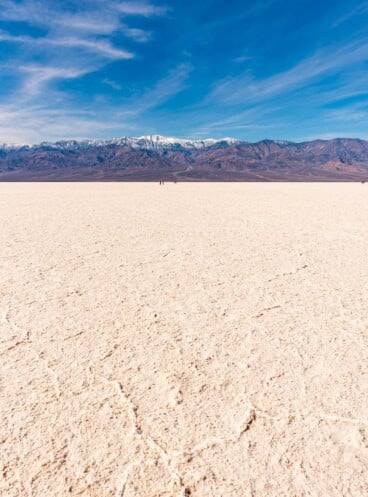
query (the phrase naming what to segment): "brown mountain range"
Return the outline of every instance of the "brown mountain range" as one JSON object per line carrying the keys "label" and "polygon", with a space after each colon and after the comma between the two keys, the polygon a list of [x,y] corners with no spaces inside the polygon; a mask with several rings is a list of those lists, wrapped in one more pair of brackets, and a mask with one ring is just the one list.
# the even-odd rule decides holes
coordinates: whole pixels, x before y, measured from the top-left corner
{"label": "brown mountain range", "polygon": [[196,181],[368,181],[368,141],[351,139],[318,140],[300,143],[266,140],[256,143],[228,140],[208,142],[186,142],[182,140],[166,142],[152,141],[152,136],[150,140],[130,139],[122,139],[103,142],[99,141],[80,141],[49,143],[30,146],[0,146],[0,181],[155,181],[159,180]]}

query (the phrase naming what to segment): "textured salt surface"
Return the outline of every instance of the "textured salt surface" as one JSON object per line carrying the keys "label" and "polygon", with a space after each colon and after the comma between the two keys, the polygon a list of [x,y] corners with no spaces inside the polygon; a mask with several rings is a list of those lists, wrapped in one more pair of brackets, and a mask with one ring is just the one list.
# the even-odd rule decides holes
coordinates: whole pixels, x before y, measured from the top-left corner
{"label": "textured salt surface", "polygon": [[368,324],[368,188],[360,184],[167,184],[162,187],[156,184],[0,184],[0,495],[6,497],[146,497],[193,496],[200,497],[363,496],[368,494],[367,330]]}

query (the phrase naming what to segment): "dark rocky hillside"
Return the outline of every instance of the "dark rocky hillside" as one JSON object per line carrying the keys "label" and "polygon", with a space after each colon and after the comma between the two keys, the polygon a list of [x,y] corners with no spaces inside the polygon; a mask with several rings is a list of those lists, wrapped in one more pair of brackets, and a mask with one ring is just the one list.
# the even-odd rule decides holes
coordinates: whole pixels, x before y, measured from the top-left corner
{"label": "dark rocky hillside", "polygon": [[31,146],[0,146],[0,181],[133,181],[156,180],[207,181],[368,181],[368,142],[356,139],[336,139],[325,141],[321,140],[299,143],[266,140],[256,143],[251,143],[226,139],[221,141],[195,142],[157,137],[134,139],[125,138],[103,142],[93,141],[47,143]]}

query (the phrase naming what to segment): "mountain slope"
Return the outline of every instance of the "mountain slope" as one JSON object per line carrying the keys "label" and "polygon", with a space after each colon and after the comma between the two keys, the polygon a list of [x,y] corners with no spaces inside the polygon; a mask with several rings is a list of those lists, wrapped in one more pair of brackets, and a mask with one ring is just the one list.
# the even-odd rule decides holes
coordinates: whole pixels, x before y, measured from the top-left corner
{"label": "mountain slope", "polygon": [[368,142],[356,139],[317,140],[309,142],[300,143],[266,140],[256,143],[244,142],[227,138],[220,140],[186,140],[156,136],[133,138],[122,138],[106,141],[91,140],[44,143],[37,145],[13,146],[6,145],[0,146],[0,181],[55,180],[84,180],[88,181],[107,180],[163,180],[274,181],[368,181]]}

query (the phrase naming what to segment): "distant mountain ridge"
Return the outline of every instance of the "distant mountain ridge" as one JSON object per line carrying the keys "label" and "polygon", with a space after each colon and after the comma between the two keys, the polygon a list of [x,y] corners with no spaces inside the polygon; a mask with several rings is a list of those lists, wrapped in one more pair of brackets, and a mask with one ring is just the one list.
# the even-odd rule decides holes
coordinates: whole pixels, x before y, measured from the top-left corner
{"label": "distant mountain ridge", "polygon": [[12,145],[8,144],[0,145],[0,149],[3,148],[8,150],[25,148],[32,149],[49,147],[57,149],[75,149],[84,148],[92,146],[106,146],[113,145],[124,146],[126,145],[136,149],[150,149],[155,150],[168,148],[175,148],[179,147],[193,149],[207,148],[218,143],[224,143],[231,144],[240,143],[240,141],[232,138],[195,140],[161,136],[162,135],[149,135],[138,137],[124,137],[107,140],[95,140],[91,139],[77,140],[65,140],[54,142],[43,142],[36,145],[18,144]]}
{"label": "distant mountain ridge", "polygon": [[368,142],[363,140],[343,138],[329,140],[317,140],[299,143],[276,140],[265,140],[255,143],[247,142],[230,138],[216,139],[194,140],[151,135],[134,138],[125,137],[108,140],[77,140],[59,141],[54,143],[46,142],[36,145],[0,145],[0,181],[154,181],[159,180],[194,181],[368,181]]}

